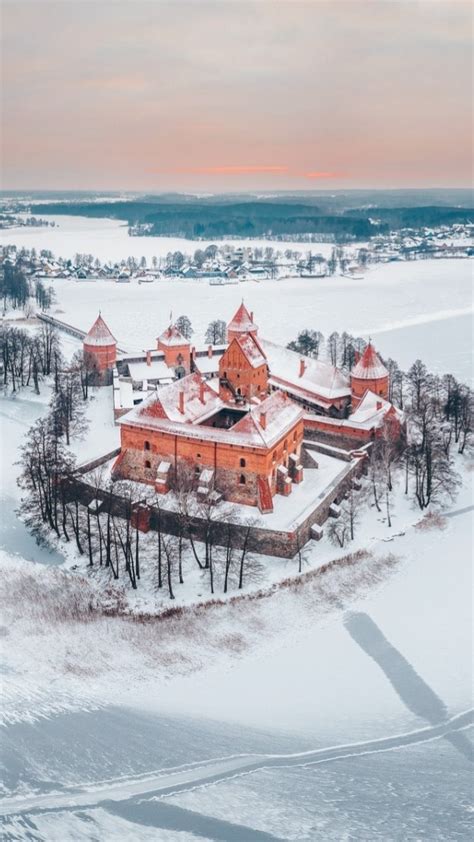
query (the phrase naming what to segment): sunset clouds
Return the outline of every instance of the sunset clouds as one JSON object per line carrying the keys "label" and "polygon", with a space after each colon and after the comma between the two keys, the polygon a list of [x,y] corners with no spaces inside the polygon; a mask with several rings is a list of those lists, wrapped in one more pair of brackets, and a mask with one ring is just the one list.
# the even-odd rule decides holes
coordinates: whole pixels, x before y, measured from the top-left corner
{"label": "sunset clouds", "polygon": [[3,181],[5,187],[163,190],[288,189],[308,189],[316,187],[467,186],[471,170],[471,101],[470,3],[453,0],[329,0],[254,0],[218,0],[187,0],[37,1],[3,3]]}

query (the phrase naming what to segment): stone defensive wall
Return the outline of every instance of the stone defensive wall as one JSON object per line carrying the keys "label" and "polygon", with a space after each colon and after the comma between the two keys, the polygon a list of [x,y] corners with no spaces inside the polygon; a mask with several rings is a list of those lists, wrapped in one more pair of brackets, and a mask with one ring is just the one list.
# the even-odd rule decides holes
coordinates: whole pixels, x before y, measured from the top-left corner
{"label": "stone defensive wall", "polygon": [[[285,558],[293,558],[311,538],[319,539],[323,533],[323,527],[329,516],[337,516],[337,506],[342,500],[352,484],[366,469],[365,451],[361,449],[357,454],[347,454],[348,459],[331,451],[330,455],[341,459],[341,472],[319,495],[295,520],[291,527],[280,530],[267,528],[262,524],[251,524],[252,519],[258,511],[248,506],[248,524],[212,521],[213,544],[226,547],[230,535],[233,546],[241,549],[246,541],[249,552]],[[128,501],[116,493],[99,489],[87,478],[87,474],[117,455],[118,450],[79,466],[75,476],[67,482],[67,497],[71,500],[78,500],[83,506],[89,506],[93,500],[101,499],[104,511],[110,511],[115,517],[126,518],[132,516],[132,521],[143,532],[160,530],[164,533],[177,536],[190,534],[195,541],[204,541],[210,524],[197,516],[184,517],[175,511],[142,503],[136,504],[131,513]],[[326,452],[322,444],[321,452]]]}

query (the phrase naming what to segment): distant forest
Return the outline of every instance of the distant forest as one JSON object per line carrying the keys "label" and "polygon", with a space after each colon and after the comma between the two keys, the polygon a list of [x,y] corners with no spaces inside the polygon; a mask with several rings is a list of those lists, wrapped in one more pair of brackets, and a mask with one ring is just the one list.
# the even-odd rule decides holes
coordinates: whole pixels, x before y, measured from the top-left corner
{"label": "distant forest", "polygon": [[[108,202],[60,202],[47,204],[47,213],[58,215],[75,215],[121,219],[127,222],[129,226],[147,226],[143,232],[159,236],[180,236],[192,239],[214,239],[227,236],[236,237],[277,237],[319,234],[332,235],[337,242],[369,239],[374,235],[406,227],[414,228],[474,222],[474,210],[466,207],[433,205],[401,207],[346,207],[338,201],[335,206],[323,200],[317,204],[296,202],[295,197],[273,201],[267,199],[251,201],[224,201],[194,198],[178,201],[163,197],[146,197],[142,199]],[[45,204],[31,204],[31,213],[45,213]]]}

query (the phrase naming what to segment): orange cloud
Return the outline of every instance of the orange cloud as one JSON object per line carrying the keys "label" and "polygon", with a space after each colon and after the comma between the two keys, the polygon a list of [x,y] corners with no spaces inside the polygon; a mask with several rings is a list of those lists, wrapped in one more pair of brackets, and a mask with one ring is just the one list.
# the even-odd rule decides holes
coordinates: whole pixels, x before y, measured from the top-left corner
{"label": "orange cloud", "polygon": [[321,171],[319,172],[311,172],[305,173],[303,177],[309,179],[324,179],[339,178],[344,176],[344,173],[338,172]]}
{"label": "orange cloud", "polygon": [[[171,171],[175,174],[195,174],[218,175],[237,175],[269,173],[270,174],[287,174],[289,170],[288,166],[266,165],[228,165],[223,166],[196,167],[175,169]],[[150,170],[154,173],[169,173],[169,170]]]}

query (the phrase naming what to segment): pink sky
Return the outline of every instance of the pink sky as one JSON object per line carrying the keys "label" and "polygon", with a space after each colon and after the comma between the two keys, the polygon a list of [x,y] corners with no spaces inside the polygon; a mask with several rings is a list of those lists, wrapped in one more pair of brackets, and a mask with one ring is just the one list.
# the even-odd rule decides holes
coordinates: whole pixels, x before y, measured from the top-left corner
{"label": "pink sky", "polygon": [[472,137],[471,130],[471,4],[460,0],[265,0],[65,0],[3,0],[3,121],[2,186],[7,189],[224,190],[447,186],[470,186]]}

